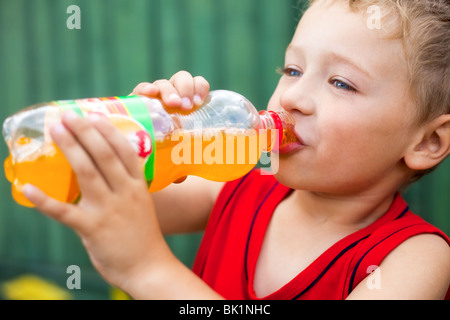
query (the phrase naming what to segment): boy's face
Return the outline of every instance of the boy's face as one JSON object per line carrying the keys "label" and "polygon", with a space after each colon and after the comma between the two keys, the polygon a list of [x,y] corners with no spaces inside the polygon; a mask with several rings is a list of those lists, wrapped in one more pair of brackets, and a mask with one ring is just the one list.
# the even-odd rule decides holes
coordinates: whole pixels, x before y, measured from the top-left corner
{"label": "boy's face", "polygon": [[305,144],[299,149],[279,157],[280,167],[276,176],[279,181],[293,188],[322,192],[343,193],[356,192],[375,187],[393,188],[404,181],[409,173],[402,164],[403,154],[411,143],[411,134],[415,128],[412,104],[407,93],[407,67],[403,56],[401,40],[384,40],[382,34],[385,30],[369,29],[365,14],[351,12],[345,1],[318,1],[305,13],[286,52],[285,70],[269,103],[269,110],[287,109],[296,119],[296,131]]}

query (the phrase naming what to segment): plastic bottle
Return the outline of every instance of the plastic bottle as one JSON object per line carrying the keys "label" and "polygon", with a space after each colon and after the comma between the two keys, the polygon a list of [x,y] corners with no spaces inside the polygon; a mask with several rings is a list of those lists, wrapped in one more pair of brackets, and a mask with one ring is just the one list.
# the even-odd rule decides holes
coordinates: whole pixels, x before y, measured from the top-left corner
{"label": "plastic bottle", "polygon": [[84,116],[92,112],[100,113],[106,115],[122,133],[126,135],[141,158],[150,193],[158,191],[178,179],[188,175],[195,175],[216,181],[229,181],[245,175],[256,165],[262,152],[296,140],[293,130],[294,122],[288,114],[263,111],[259,113],[247,99],[236,93],[224,90],[211,91],[203,105],[189,112],[183,112],[178,109],[165,108],[160,100],[141,96],[133,96],[54,101],[29,107],[6,119],[3,125],[3,134],[10,153],[4,164],[6,177],[12,184],[12,192],[14,200],[23,206],[33,206],[21,192],[22,186],[27,183],[35,185],[53,198],[66,202],[74,202],[81,196],[75,175],[65,157],[52,141],[49,132],[49,127],[60,121],[63,110],[71,109]]}

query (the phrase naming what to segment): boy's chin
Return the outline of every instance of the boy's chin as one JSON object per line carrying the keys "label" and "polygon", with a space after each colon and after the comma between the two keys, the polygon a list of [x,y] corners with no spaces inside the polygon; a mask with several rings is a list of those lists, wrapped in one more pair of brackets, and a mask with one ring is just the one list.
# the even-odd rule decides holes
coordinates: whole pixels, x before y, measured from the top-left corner
{"label": "boy's chin", "polygon": [[286,168],[283,168],[283,166],[281,166],[276,169],[278,170],[272,170],[272,173],[275,179],[280,183],[287,187],[294,189],[299,189],[299,185],[301,185],[301,180],[300,182],[298,178],[296,178],[292,171]]}

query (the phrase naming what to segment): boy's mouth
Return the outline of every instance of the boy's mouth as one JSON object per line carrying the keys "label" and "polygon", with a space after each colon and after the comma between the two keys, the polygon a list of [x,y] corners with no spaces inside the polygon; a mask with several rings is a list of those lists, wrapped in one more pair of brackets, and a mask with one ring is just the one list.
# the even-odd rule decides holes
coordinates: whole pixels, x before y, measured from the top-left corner
{"label": "boy's mouth", "polygon": [[294,130],[295,136],[296,139],[288,143],[281,146],[282,147],[275,148],[271,151],[278,154],[283,155],[291,154],[305,147],[305,145],[299,134],[296,130]]}
{"label": "boy's mouth", "polygon": [[280,148],[272,150],[275,153],[277,153],[281,155],[285,155],[293,153],[303,148],[305,146],[299,142],[293,142],[295,143],[290,143],[285,145]]}

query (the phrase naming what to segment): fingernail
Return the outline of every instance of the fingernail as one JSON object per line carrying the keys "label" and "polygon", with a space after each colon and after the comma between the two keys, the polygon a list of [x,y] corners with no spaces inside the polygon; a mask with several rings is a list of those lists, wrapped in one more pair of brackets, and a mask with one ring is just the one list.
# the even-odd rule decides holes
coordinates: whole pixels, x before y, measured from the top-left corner
{"label": "fingernail", "polygon": [[180,96],[175,93],[172,93],[169,97],[167,101],[167,102],[174,103],[179,103],[181,99]]}
{"label": "fingernail", "polygon": [[98,113],[94,112],[92,112],[88,114],[88,117],[91,122],[96,122],[100,121],[102,116]]}
{"label": "fingernail", "polygon": [[34,190],[34,186],[29,184],[25,184],[24,186],[23,184],[22,190],[21,190],[24,195],[28,198],[33,194]]}
{"label": "fingernail", "polygon": [[179,100],[182,98],[178,97],[180,96],[174,93],[173,92],[170,96],[169,94],[168,100],[171,101]]}
{"label": "fingernail", "polygon": [[61,134],[66,132],[66,130],[65,126],[61,123],[58,123],[51,127],[51,129],[52,133],[57,134]]}
{"label": "fingernail", "polygon": [[75,119],[79,117],[77,113],[76,112],[72,110],[67,110],[69,111],[64,112],[63,116],[66,121],[70,121]]}
{"label": "fingernail", "polygon": [[197,105],[201,105],[202,101],[201,97],[198,95],[194,95],[193,100],[194,104]]}
{"label": "fingernail", "polygon": [[182,108],[187,109],[191,107],[192,107],[192,103],[190,99],[186,97],[185,97],[183,98],[182,99]]}

